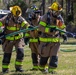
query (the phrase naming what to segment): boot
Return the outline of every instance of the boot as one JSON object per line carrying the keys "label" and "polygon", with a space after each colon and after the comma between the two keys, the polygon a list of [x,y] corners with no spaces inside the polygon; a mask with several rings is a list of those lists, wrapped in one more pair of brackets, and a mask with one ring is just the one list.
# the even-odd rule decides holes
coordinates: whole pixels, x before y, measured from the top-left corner
{"label": "boot", "polygon": [[57,74],[56,69],[50,68],[48,70],[49,73],[53,74]]}
{"label": "boot", "polygon": [[29,70],[33,71],[37,71],[39,69],[37,65],[35,67],[34,65],[32,69]]}
{"label": "boot", "polygon": [[23,72],[25,71],[21,68],[16,68],[16,72]]}
{"label": "boot", "polygon": [[7,69],[2,69],[2,73],[8,73],[10,71]]}

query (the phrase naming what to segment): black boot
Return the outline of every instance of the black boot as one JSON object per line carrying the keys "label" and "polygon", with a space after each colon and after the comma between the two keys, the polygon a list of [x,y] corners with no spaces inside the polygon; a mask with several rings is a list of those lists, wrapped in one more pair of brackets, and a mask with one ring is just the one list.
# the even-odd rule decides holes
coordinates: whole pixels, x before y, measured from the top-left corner
{"label": "black boot", "polygon": [[8,73],[10,71],[7,69],[2,69],[2,73]]}
{"label": "black boot", "polygon": [[16,68],[16,72],[23,72],[25,71],[21,68]]}

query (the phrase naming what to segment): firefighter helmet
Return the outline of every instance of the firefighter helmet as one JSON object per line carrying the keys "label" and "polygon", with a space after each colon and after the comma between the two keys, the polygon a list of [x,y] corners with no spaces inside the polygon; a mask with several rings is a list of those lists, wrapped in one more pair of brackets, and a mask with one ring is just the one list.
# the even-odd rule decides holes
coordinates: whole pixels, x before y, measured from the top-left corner
{"label": "firefighter helmet", "polygon": [[55,11],[61,11],[62,10],[61,6],[58,2],[55,2],[49,7],[48,8]]}
{"label": "firefighter helmet", "polygon": [[36,5],[34,5],[30,8],[34,11],[32,12],[39,13],[42,11],[40,10],[39,9]]}
{"label": "firefighter helmet", "polygon": [[21,8],[18,6],[12,6],[14,7],[10,7],[10,10],[14,16],[21,16],[22,12]]}
{"label": "firefighter helmet", "polygon": [[35,5],[34,4],[31,8],[31,9],[36,10],[38,10],[38,7]]}

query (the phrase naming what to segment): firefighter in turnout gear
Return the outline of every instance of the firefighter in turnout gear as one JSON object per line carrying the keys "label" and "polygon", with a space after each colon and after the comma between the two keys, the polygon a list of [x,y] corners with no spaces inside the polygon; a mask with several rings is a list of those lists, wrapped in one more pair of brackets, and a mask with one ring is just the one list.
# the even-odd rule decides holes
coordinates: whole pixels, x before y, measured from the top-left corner
{"label": "firefighter in turnout gear", "polygon": [[[53,13],[55,17],[55,13],[58,9],[60,13],[61,12],[62,12],[62,9],[60,4],[55,2],[48,8],[54,11],[53,12]],[[58,22],[57,21],[58,25],[59,29],[61,25],[62,27],[60,28],[64,30],[65,32],[66,30],[66,28],[63,17],[62,18],[61,14],[60,14],[56,17],[59,19],[57,20]],[[60,35],[63,39],[64,44],[66,41],[67,43],[67,39],[68,39],[66,34],[62,32],[61,31]],[[63,23],[63,27],[62,25]]]}
{"label": "firefighter in turnout gear", "polygon": [[[51,73],[55,73],[54,72],[58,65],[58,53],[60,46],[60,40],[59,31],[55,29],[58,28],[62,29],[62,26],[64,28],[66,27],[62,24],[59,28],[58,25],[59,27],[58,23],[59,25],[58,21],[58,17],[60,13],[60,12],[62,9],[60,5],[56,2],[54,2],[49,8],[48,12],[47,13],[43,15],[39,23],[39,29],[37,30],[41,31],[41,34],[39,38],[40,42],[39,47],[38,51],[39,49],[39,53],[41,57],[40,60],[40,64],[39,68],[42,72],[49,73],[47,72]],[[47,63],[48,63],[48,67],[46,68]],[[48,60],[49,58],[49,62]]]}
{"label": "firefighter in turnout gear", "polygon": [[[20,34],[10,36],[3,38],[4,40],[2,46],[4,53],[2,63],[2,72],[5,73],[9,72],[9,66],[11,58],[13,46],[15,47],[16,51],[16,55],[15,66],[16,72],[19,71],[19,72],[23,72],[22,65],[22,64],[24,57],[24,49],[23,49],[25,45],[23,37],[23,33],[18,33]],[[5,35],[21,30],[19,29],[24,29],[29,27],[30,26],[28,22],[27,24],[27,21],[21,16],[22,12],[20,7],[18,6],[12,6],[14,7],[10,7],[10,11],[12,12],[1,19],[0,20],[0,26],[4,25],[5,29],[4,28],[4,33]]]}
{"label": "firefighter in turnout gear", "polygon": [[[39,38],[38,37],[39,35],[37,30],[33,30],[35,31],[30,32],[30,35],[29,46],[31,50],[31,55],[33,67],[31,70],[38,70],[38,66],[39,56],[38,52],[39,40],[38,41]],[[31,12],[32,11],[29,15],[29,23],[33,26],[38,26],[39,20],[40,22],[40,16],[41,18],[40,13],[41,12],[34,4],[31,8]]]}

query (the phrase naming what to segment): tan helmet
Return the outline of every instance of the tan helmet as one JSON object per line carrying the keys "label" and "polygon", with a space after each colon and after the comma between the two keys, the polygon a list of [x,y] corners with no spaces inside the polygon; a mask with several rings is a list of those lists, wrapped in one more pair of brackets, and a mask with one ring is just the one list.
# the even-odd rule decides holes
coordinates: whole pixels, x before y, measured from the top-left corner
{"label": "tan helmet", "polygon": [[14,7],[10,7],[10,10],[14,16],[21,16],[22,15],[22,11],[20,7],[18,6],[12,6]]}
{"label": "tan helmet", "polygon": [[48,8],[55,11],[62,11],[61,5],[57,2],[55,2],[49,7]]}

